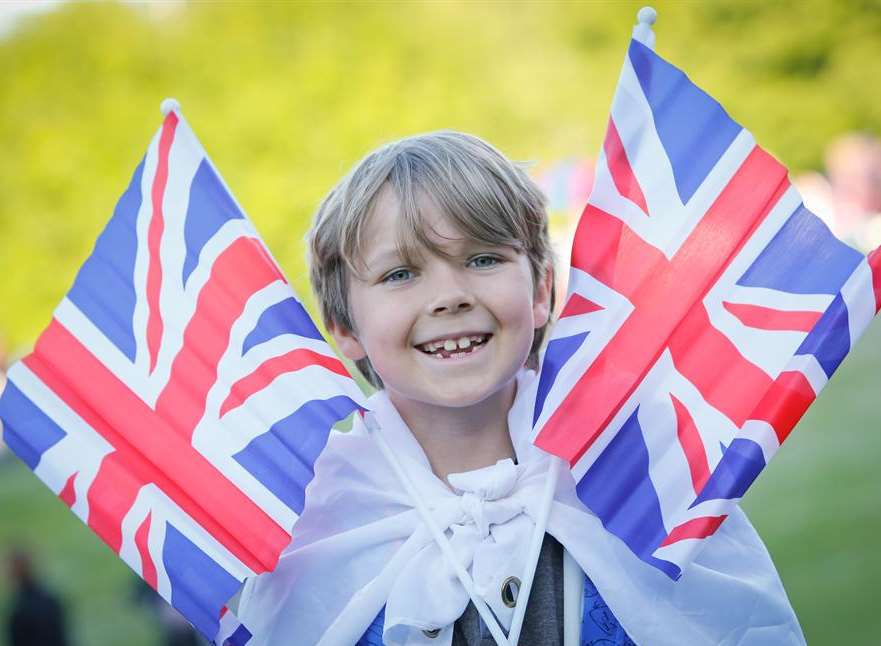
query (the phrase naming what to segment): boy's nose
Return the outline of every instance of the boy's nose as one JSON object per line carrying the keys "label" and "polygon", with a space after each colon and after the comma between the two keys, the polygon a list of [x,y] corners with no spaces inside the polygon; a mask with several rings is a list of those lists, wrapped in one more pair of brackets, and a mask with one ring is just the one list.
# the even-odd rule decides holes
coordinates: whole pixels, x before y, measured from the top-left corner
{"label": "boy's nose", "polygon": [[454,313],[468,311],[474,306],[472,300],[463,296],[453,297],[442,301],[436,300],[432,307],[432,313],[436,315],[448,313]]}
{"label": "boy's nose", "polygon": [[432,315],[440,315],[467,311],[473,308],[475,304],[475,299],[467,275],[453,262],[440,259],[425,269],[426,282],[424,286],[428,295],[427,308]]}
{"label": "boy's nose", "polygon": [[438,315],[468,311],[474,307],[474,299],[468,290],[464,289],[461,285],[455,283],[443,285],[445,286],[436,285],[433,297],[429,302],[429,309],[433,315]]}

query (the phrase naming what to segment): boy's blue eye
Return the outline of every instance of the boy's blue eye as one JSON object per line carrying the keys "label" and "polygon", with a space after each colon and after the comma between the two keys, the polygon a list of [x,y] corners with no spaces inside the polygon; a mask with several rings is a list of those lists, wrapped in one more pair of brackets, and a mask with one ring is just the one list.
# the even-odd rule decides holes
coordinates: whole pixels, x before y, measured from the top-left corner
{"label": "boy's blue eye", "polygon": [[486,268],[491,267],[501,262],[498,257],[490,255],[480,255],[473,258],[469,261],[469,264],[477,268]]}
{"label": "boy's blue eye", "polygon": [[413,275],[411,271],[407,269],[396,269],[385,276],[381,281],[385,283],[390,282],[397,282],[408,279]]}

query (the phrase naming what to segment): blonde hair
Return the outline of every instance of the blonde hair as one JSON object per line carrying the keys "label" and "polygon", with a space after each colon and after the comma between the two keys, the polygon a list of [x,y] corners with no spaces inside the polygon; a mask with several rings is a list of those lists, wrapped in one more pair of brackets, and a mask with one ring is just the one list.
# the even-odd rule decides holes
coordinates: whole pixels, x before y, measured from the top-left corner
{"label": "blonde hair", "polygon": [[[421,196],[431,199],[463,235],[487,244],[510,246],[527,255],[535,284],[544,279],[547,271],[552,271],[553,258],[549,240],[545,197],[524,171],[486,142],[472,135],[451,131],[441,131],[405,138],[385,145],[370,153],[336,184],[320,204],[308,235],[310,279],[326,325],[332,323],[357,333],[348,308],[348,273],[359,274],[355,264],[362,256],[362,234],[379,192],[387,185],[394,191],[400,205],[400,225],[396,233],[399,252],[409,262],[424,248],[443,255],[426,229],[419,206]],[[372,385],[380,389],[383,383],[366,357],[356,362],[357,367]],[[536,367],[538,354],[546,329],[546,325],[536,330],[527,364]]]}

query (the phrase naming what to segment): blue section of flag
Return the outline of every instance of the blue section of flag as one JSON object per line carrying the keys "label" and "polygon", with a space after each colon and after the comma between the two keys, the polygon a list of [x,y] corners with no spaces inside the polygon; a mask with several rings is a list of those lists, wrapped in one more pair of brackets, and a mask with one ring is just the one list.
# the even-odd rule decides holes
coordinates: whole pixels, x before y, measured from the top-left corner
{"label": "blue section of flag", "polygon": [[738,285],[768,288],[800,294],[823,294],[836,295],[862,259],[863,255],[837,239],[820,219],[804,207],[800,205],[744,274],[738,281]]}
{"label": "blue section of flag", "polygon": [[3,422],[3,439],[9,449],[19,457],[31,470],[35,469],[44,453],[66,435],[65,431],[50,418],[29,399],[22,392],[12,381],[8,381],[0,399],[0,418]]}
{"label": "blue section of flag", "polygon": [[294,334],[323,341],[323,337],[302,304],[291,296],[266,309],[261,315],[254,329],[248,334],[243,343],[242,356],[252,347],[283,334]]}
{"label": "blue section of flag", "polygon": [[239,625],[230,637],[225,640],[223,646],[243,646],[250,641],[252,634],[246,629],[244,625]]}
{"label": "blue section of flag", "polygon": [[141,186],[144,163],[143,159],[136,169],[129,185],[116,205],[113,216],[97,240],[94,251],[81,268],[67,297],[75,305],[84,313],[123,354],[134,362],[136,354],[136,345],[133,327],[133,319],[136,297],[133,281],[137,243],[136,222],[142,199]]}
{"label": "blue section of flag", "polygon": [[740,499],[761,471],[766,465],[764,455],[760,446],[754,441],[743,438],[735,438],[724,451],[720,461],[702,490],[690,508],[708,500],[721,499]]}
{"label": "blue section of flag", "polygon": [[635,646],[634,642],[630,639],[617,619],[610,609],[589,577],[585,574],[583,592],[583,613],[581,627],[580,642],[581,646]]}
{"label": "blue section of flag", "polygon": [[184,236],[187,251],[182,272],[182,283],[186,284],[187,279],[198,263],[199,254],[207,241],[212,237],[223,224],[232,219],[240,219],[244,217],[230,194],[208,161],[204,158],[199,166],[191,184]]}
{"label": "blue section of flag", "polygon": [[683,72],[665,61],[640,42],[632,40],[629,50],[629,57],[653,114],[655,127],[661,142],[670,160],[677,189],[683,204],[689,200],[742,129],[714,99],[694,85]]}
{"label": "blue section of flag", "polygon": [[385,646],[382,638],[384,626],[385,610],[384,606],[364,634],[354,646]]}
{"label": "blue section of flag", "polygon": [[638,557],[664,572],[673,579],[678,579],[681,573],[679,567],[651,555],[667,535],[663,520],[659,499],[649,475],[649,457],[638,418],[638,407],[582,478],[576,489],[579,499],[598,516],[608,530],[623,540]]}
{"label": "blue section of flag", "polygon": [[848,310],[842,297],[839,293],[797,350],[796,355],[814,355],[828,377],[832,376],[851,348]]}
{"label": "blue section of flag", "polygon": [[559,372],[565,364],[581,346],[590,332],[587,331],[567,337],[551,340],[548,344],[542,363],[540,373],[533,418],[534,426],[541,414],[547,397],[553,386]]}
{"label": "blue section of flag", "polygon": [[314,476],[313,465],[325,445],[332,426],[338,421],[346,417],[360,407],[348,397],[340,395],[326,400],[311,400],[287,417],[273,425],[270,430],[254,439],[241,451],[233,457],[280,499],[298,514],[302,513],[304,503],[305,489]]}
{"label": "blue section of flag", "polygon": [[218,634],[220,611],[228,600],[237,592],[242,584],[185,536],[170,523],[166,523],[166,529],[162,555],[163,561],[171,586],[171,603],[183,616],[187,618],[202,635],[211,640]]}

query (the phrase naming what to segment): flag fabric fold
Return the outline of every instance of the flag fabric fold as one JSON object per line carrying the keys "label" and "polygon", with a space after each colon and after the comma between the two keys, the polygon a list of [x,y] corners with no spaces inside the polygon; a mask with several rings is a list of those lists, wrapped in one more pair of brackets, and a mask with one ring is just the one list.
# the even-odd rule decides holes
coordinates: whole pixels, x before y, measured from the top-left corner
{"label": "flag fabric fold", "polygon": [[567,300],[544,353],[533,415],[536,444],[570,461],[581,499],[635,554],[676,579],[707,537],[713,534],[780,446],[881,307],[881,252],[865,256],[835,238],[821,220],[805,208],[785,169],[708,95],[643,43],[633,39],[625,59],[597,167],[594,187],[578,226],[573,246]]}
{"label": "flag fabric fold", "polygon": [[5,442],[97,535],[207,638],[246,644],[247,633],[224,608],[246,577],[273,569],[303,507],[305,488],[313,476],[313,465],[333,425],[361,406],[363,394],[323,338],[178,110],[169,111],[102,234],[30,355],[12,367],[0,403]]}

